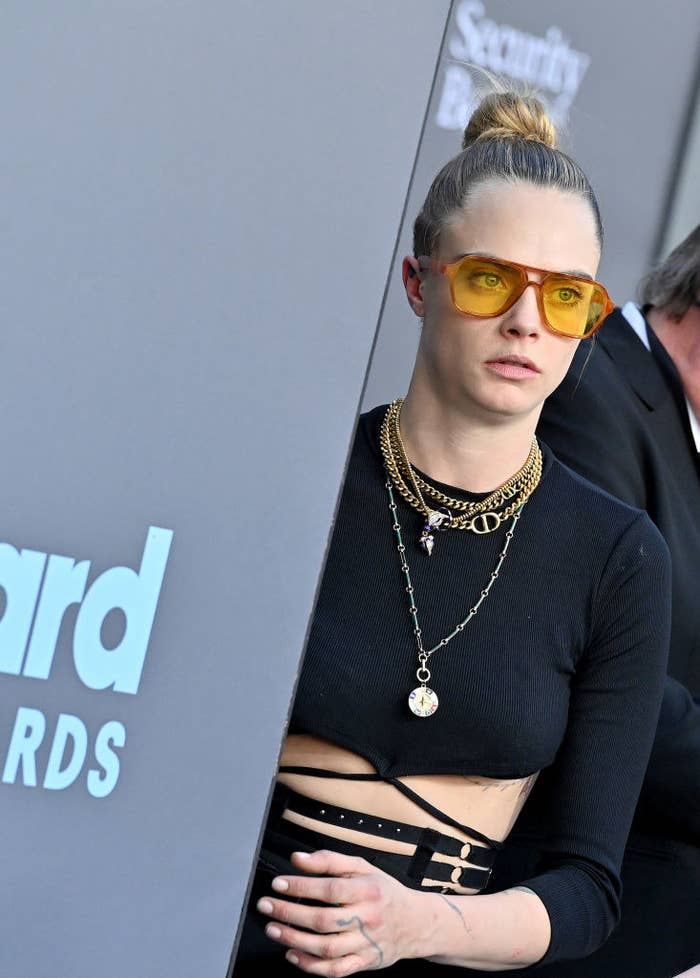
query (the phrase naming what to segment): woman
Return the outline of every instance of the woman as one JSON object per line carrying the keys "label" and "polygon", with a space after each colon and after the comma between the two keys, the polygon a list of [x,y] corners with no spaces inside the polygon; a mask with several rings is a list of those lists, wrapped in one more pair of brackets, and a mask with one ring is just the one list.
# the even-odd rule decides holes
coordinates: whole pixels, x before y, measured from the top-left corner
{"label": "woman", "polygon": [[[408,304],[424,325],[406,400],[368,413],[360,421],[282,761],[238,961],[253,960],[270,950],[307,973],[338,976],[420,958],[487,972],[585,955],[605,940],[618,917],[620,860],[652,740],[664,675],[669,615],[669,574],[666,547],[646,515],[617,502],[562,466],[533,436],[543,401],[564,377],[579,340],[587,341],[613,305],[595,278],[603,235],[595,197],[580,167],[557,149],[551,124],[538,100],[498,93],[484,99],[467,126],[463,151],[438,174],[414,227],[414,254],[402,263]],[[547,768],[547,841],[540,871],[513,889],[485,893],[495,860],[539,773]]]}

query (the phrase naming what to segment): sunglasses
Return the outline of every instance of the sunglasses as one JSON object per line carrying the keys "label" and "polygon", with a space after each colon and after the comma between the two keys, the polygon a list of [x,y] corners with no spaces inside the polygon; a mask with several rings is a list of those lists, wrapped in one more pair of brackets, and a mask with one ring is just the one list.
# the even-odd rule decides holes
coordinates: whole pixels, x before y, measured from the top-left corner
{"label": "sunglasses", "polygon": [[[515,304],[529,285],[535,288],[539,310],[546,327],[555,334],[576,338],[589,338],[601,325],[614,306],[605,288],[593,280],[564,273],[556,273],[545,270],[477,255],[468,255],[452,263],[442,264],[436,259],[424,256],[418,259],[422,270],[432,270],[448,277],[452,302],[457,312],[478,318],[486,318],[503,314]],[[527,272],[539,273],[543,276],[540,282],[529,280]]]}

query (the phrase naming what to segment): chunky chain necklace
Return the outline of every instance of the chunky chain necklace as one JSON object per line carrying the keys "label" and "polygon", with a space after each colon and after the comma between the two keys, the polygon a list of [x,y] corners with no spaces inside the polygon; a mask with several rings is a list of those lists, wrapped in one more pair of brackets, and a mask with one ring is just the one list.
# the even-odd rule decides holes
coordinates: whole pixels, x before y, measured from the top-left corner
{"label": "chunky chain necklace", "polygon": [[[539,483],[542,470],[542,454],[536,439],[532,443],[528,457],[519,471],[481,501],[475,502],[452,499],[417,474],[407,457],[400,430],[400,415],[403,399],[398,398],[389,406],[380,430],[380,445],[386,469],[392,482],[406,502],[425,516],[426,520],[419,541],[424,551],[430,556],[434,546],[434,531],[452,529],[466,530],[479,534],[492,532],[513,515],[525,502]],[[426,497],[439,505],[430,507],[426,502]]]}
{"label": "chunky chain necklace", "polygon": [[416,673],[416,677],[420,685],[411,691],[408,697],[409,708],[417,717],[428,717],[435,713],[438,707],[438,696],[427,684],[432,675],[427,665],[431,656],[440,649],[444,648],[452,639],[462,632],[475,615],[487,597],[499,573],[507,554],[518,521],[525,503],[520,504],[513,516],[512,522],[506,533],[506,539],[494,569],[485,588],[480,592],[480,596],[465,618],[450,633],[431,648],[426,650],[423,645],[422,634],[418,619],[418,610],[402,537],[391,481],[388,477],[385,484],[389,498],[389,508],[392,514],[393,524],[401,566],[406,582],[406,591],[409,597],[409,609],[413,623],[413,629],[417,645],[419,666]]}

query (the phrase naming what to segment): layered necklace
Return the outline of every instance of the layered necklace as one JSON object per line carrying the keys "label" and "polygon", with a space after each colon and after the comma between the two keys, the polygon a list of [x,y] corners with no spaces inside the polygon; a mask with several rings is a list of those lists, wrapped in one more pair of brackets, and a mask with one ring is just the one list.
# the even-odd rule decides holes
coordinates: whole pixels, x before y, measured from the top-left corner
{"label": "layered necklace", "polygon": [[[526,462],[513,476],[482,500],[475,502],[452,499],[419,475],[407,457],[400,430],[400,417],[403,398],[398,398],[389,406],[380,430],[380,445],[386,470],[393,485],[410,506],[423,514],[425,521],[419,541],[424,552],[431,556],[435,543],[434,532],[452,529],[465,530],[478,534],[491,533],[520,509],[539,482],[542,470],[542,453],[534,437]],[[426,499],[437,505],[428,505]]]}
{"label": "layered necklace", "polygon": [[[472,504],[450,499],[414,472],[405,452],[398,425],[402,399],[391,404],[384,419],[380,434],[381,448],[387,473],[386,486],[401,568],[404,574],[419,662],[416,675],[419,685],[408,694],[408,706],[417,717],[429,717],[436,712],[439,702],[436,692],[427,685],[431,675],[428,665],[430,658],[464,630],[485,600],[498,577],[526,501],[539,483],[542,469],[542,454],[535,439],[525,465],[515,475],[480,503]],[[493,532],[502,522],[512,517],[496,564],[486,585],[464,619],[447,635],[431,648],[425,649],[418,617],[418,610],[394,495],[395,486],[408,503],[428,517],[419,543],[430,556],[434,544],[424,538],[431,537],[434,529],[467,529],[477,533]],[[429,498],[444,502],[444,509],[430,510],[425,504],[423,491]],[[495,518],[483,528],[470,525],[478,516]],[[402,471],[411,479],[415,493],[411,493],[402,477]],[[457,519],[452,514],[452,509],[463,512]],[[465,509],[470,506],[482,506],[479,511]]]}

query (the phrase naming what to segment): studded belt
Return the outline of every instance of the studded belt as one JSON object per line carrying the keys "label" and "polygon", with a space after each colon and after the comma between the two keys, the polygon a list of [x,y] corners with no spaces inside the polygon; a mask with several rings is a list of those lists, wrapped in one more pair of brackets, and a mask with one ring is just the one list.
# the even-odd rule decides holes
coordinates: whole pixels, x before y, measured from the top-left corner
{"label": "studded belt", "polygon": [[[285,811],[298,814],[322,823],[341,827],[358,832],[415,845],[415,852],[408,859],[407,874],[415,880],[429,879],[449,884],[481,890],[487,885],[497,854],[497,850],[443,834],[431,828],[423,828],[411,824],[383,818],[308,798],[286,787],[277,785],[273,804],[273,812],[277,819],[284,816]],[[435,860],[436,854],[459,858],[470,863],[470,867],[461,867]]]}

